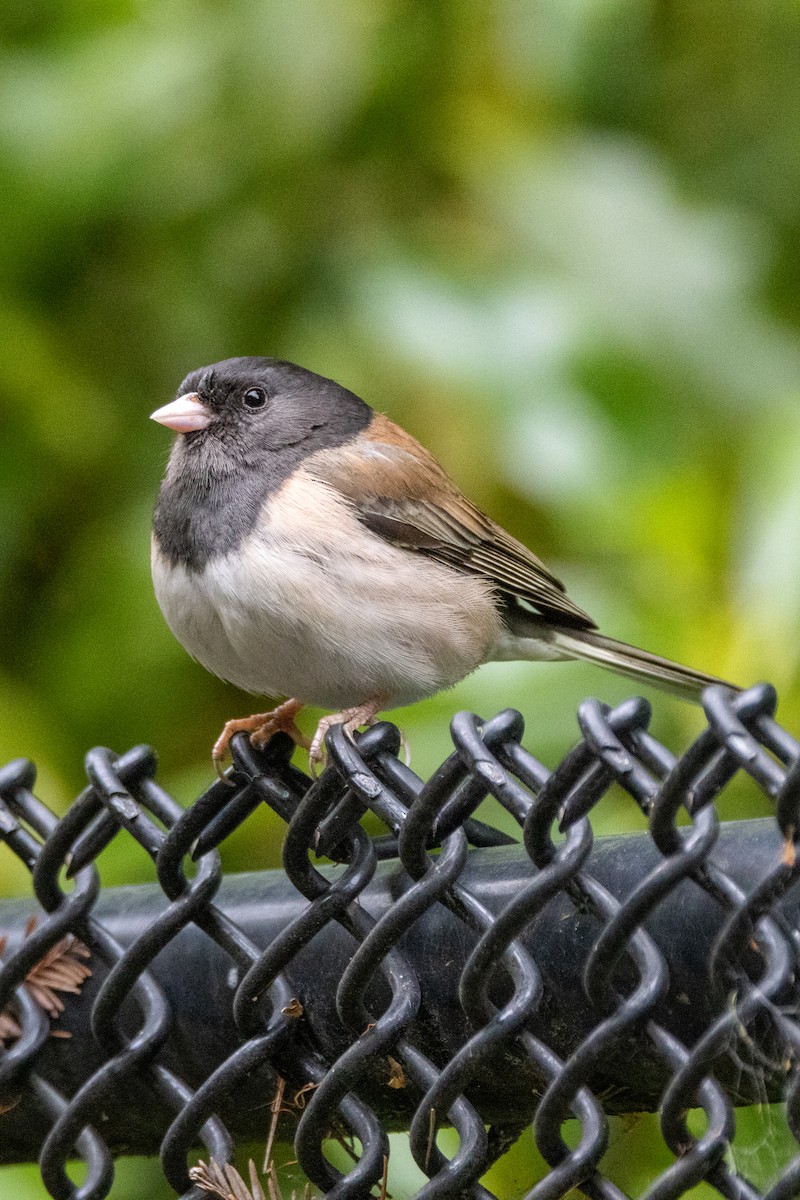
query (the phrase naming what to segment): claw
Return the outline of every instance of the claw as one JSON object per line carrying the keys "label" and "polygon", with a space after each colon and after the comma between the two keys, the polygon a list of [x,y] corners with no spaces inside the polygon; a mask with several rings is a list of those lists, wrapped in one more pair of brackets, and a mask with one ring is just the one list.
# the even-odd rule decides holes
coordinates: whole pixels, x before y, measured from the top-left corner
{"label": "claw", "polygon": [[411,758],[411,752],[409,740],[404,730],[399,729],[400,739],[400,745],[402,749],[405,765],[410,768]]}
{"label": "claw", "polygon": [[212,754],[212,761],[218,778],[228,787],[234,788],[236,785],[232,778],[227,774],[224,765],[223,759],[217,757]]}
{"label": "claw", "polygon": [[286,732],[298,746],[308,747],[308,742],[294,719],[303,706],[297,700],[289,699],[268,713],[253,714],[249,717],[234,719],[227,722],[212,748],[212,760],[218,776],[229,786],[235,786],[224,772],[223,762],[228,750],[231,739],[236,733],[245,732],[250,733],[251,743],[258,749],[262,749],[275,733]]}
{"label": "claw", "polygon": [[313,777],[317,779],[319,766],[325,759],[325,736],[331,727],[341,724],[346,735],[352,739],[353,733],[361,726],[370,726],[375,723],[377,714],[385,706],[387,697],[380,693],[363,704],[322,718],[319,722],[309,748],[309,767]]}

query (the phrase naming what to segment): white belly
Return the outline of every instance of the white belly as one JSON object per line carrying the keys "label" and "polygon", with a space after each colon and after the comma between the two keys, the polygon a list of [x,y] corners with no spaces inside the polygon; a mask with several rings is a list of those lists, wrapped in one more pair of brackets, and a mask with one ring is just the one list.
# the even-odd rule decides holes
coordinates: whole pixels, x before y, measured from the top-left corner
{"label": "white belly", "polygon": [[[271,519],[260,526],[231,554],[211,560],[199,574],[180,566],[168,566],[154,546],[153,575],[157,598],[169,626],[188,652],[212,672],[248,691],[269,696],[290,696],[304,702],[335,710],[361,703],[381,692],[389,696],[386,707],[405,705],[457,682],[487,658],[499,634],[500,623],[487,584],[392,545],[363,528],[339,494],[325,484],[297,476],[272,500]],[[324,543],[319,530],[337,529]]]}

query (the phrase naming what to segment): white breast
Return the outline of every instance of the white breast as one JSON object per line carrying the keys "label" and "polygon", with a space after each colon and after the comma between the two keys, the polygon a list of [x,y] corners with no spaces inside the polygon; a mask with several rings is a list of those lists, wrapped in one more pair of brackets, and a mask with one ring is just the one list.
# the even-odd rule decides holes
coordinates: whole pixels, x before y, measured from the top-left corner
{"label": "white breast", "polygon": [[246,690],[268,696],[287,696],[335,710],[362,703],[380,691],[389,695],[388,708],[409,703],[455,683],[485,661],[499,635],[500,621],[486,583],[389,544],[363,527],[346,502],[333,488],[299,471],[271,501],[270,516],[233,553],[211,560],[200,574],[169,565],[153,546],[152,569],[157,598],[171,630],[192,656],[217,675]]}

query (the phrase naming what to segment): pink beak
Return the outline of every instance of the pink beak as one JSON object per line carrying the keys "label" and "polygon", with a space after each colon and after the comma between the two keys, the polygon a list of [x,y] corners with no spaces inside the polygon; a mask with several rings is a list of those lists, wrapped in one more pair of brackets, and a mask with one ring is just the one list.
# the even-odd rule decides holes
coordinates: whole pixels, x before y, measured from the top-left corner
{"label": "pink beak", "polygon": [[187,393],[152,413],[151,419],[179,433],[184,433],[205,429],[213,419],[213,415],[200,399],[198,393]]}

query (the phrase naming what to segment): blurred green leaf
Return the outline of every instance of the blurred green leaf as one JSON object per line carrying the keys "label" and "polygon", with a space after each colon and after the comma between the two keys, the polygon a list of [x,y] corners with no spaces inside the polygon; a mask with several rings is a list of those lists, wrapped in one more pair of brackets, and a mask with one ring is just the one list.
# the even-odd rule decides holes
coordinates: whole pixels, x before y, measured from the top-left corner
{"label": "blurred green leaf", "polygon": [[[172,639],[153,600],[148,567],[149,515],[169,446],[147,418],[192,367],[237,353],[276,353],[341,380],[422,438],[474,499],[545,558],[608,632],[745,683],[767,677],[779,685],[783,723],[800,729],[800,427],[796,413],[800,363],[800,101],[800,10],[793,0],[728,5],[607,0],[432,4],[417,0],[299,0],[291,6],[106,0],[88,6],[9,2],[0,33],[0,318],[5,333],[0,379],[0,757],[34,757],[43,798],[60,812],[82,784],[82,758],[89,745],[156,745],[164,783],[186,803],[212,780],[208,749],[225,719],[248,712],[254,701],[206,674]],[[413,766],[425,777],[449,751],[448,720],[462,706],[486,716],[511,704],[525,714],[527,745],[550,767],[578,737],[575,709],[586,694],[612,702],[631,694],[631,684],[585,665],[490,664],[448,692],[395,714],[410,739]],[[281,823],[262,812],[224,847],[228,871],[278,864]],[[607,1160],[639,1188],[661,1145],[650,1120],[614,1130]],[[652,692],[655,734],[680,751],[702,726],[698,711]],[[153,868],[129,842],[119,838],[100,863],[108,883],[151,877]],[[491,1177],[508,1197],[529,1188],[535,1165],[528,1141]],[[612,792],[594,816],[603,833],[641,825],[639,811]],[[157,1167],[123,1162],[118,1195],[160,1195]],[[726,800],[725,816],[761,812],[765,803],[740,783]],[[15,1195],[41,1195],[35,1171],[2,1173]],[[2,889],[29,891],[25,871],[5,862]],[[401,1166],[392,1193],[412,1195],[418,1177]],[[763,1146],[766,1136],[743,1126],[744,1141]]]}

